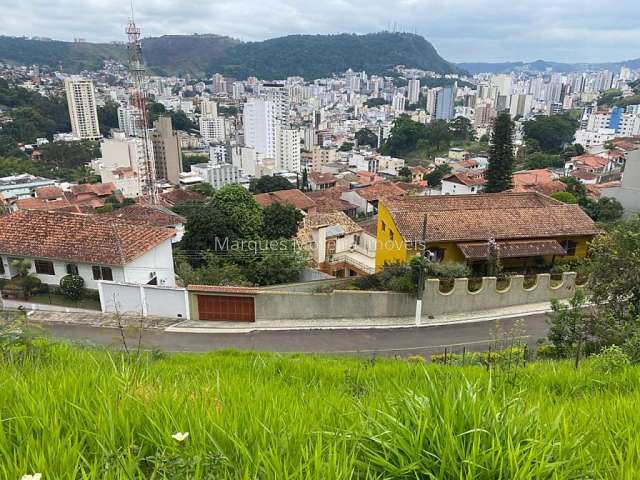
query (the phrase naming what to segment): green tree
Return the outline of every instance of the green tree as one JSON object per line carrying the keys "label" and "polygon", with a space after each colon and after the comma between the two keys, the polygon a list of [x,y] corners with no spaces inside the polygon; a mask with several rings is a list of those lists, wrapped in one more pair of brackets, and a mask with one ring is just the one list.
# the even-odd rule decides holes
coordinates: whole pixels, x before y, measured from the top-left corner
{"label": "green tree", "polygon": [[561,168],[564,166],[565,160],[559,155],[543,153],[544,152],[535,152],[527,155],[525,162],[525,168],[530,169]]}
{"label": "green tree", "polygon": [[189,188],[190,190],[206,197],[211,197],[215,194],[215,190],[211,184],[206,182],[204,182],[194,185]]}
{"label": "green tree", "polygon": [[552,153],[557,153],[561,152],[564,146],[572,141],[579,124],[577,120],[565,114],[566,115],[538,116],[531,120],[524,122],[524,130],[525,142],[535,140],[543,152]]}
{"label": "green tree", "polygon": [[184,255],[179,253],[176,257],[176,273],[185,286],[192,285],[213,285],[236,286],[250,286],[251,284],[244,275],[240,266],[226,261],[221,257],[211,252],[207,252],[202,255],[203,263],[200,267],[194,268]]}
{"label": "green tree", "polygon": [[569,192],[565,191],[560,191],[552,194],[551,197],[566,204],[577,204],[578,200],[575,196],[575,195]]}
{"label": "green tree", "polygon": [[230,217],[232,221],[236,222],[239,235],[239,238],[249,239],[250,238],[257,238],[261,233],[263,226],[263,210],[250,193],[242,186],[235,184],[227,185],[216,191],[213,197],[213,205],[222,213]]}
{"label": "green tree", "polygon": [[609,312],[620,322],[626,322],[632,319],[637,319],[640,313],[640,264],[637,260],[640,256],[640,214],[616,225],[607,234],[596,237],[590,244],[589,276],[587,285],[593,302],[602,310]]}
{"label": "green tree", "polygon": [[613,198],[605,197],[601,197],[597,203],[598,210],[597,221],[604,222],[613,222],[618,220],[623,217],[624,212],[624,208],[617,199]]}
{"label": "green tree", "polygon": [[466,117],[459,116],[449,123],[449,127],[452,139],[455,140],[464,142],[471,141],[475,140],[475,133],[472,122]]}
{"label": "green tree", "polygon": [[232,252],[237,255],[243,272],[251,283],[258,285],[271,285],[287,283],[298,281],[299,276],[307,264],[307,252],[297,248],[294,242],[287,240],[277,240],[277,245],[259,249],[255,251]]}
{"label": "green tree", "polygon": [[491,138],[491,143],[489,149],[489,163],[485,175],[487,182],[484,188],[484,192],[491,193],[501,192],[512,188],[512,177],[514,165],[513,124],[508,113],[501,113],[495,120]]}
{"label": "green tree", "polygon": [[42,163],[53,168],[54,170],[71,169],[81,167],[89,163],[94,159],[100,157],[100,147],[98,142],[87,140],[82,141],[60,142],[55,142],[43,145],[40,149]]}
{"label": "green tree", "polygon": [[437,166],[429,173],[425,174],[424,178],[427,182],[429,187],[436,187],[441,185],[441,182],[444,177],[451,173],[452,169],[448,164],[442,164]]}
{"label": "green tree", "polygon": [[184,111],[178,110],[170,113],[173,128],[176,130],[190,131],[191,130],[197,129],[196,124],[188,117]]}
{"label": "green tree", "polygon": [[250,186],[250,191],[255,194],[286,190],[295,188],[295,186],[287,179],[281,176],[264,176],[257,179],[252,179]]}
{"label": "green tree", "polygon": [[577,366],[583,351],[585,342],[591,337],[594,331],[593,322],[594,317],[585,312],[586,302],[586,297],[582,291],[578,289],[567,305],[561,303],[557,300],[552,300],[552,312],[548,319],[549,329],[547,337],[554,346],[557,356],[563,358],[575,356],[576,367]]}
{"label": "green tree", "polygon": [[398,170],[398,176],[402,178],[402,179],[406,181],[410,181],[412,177],[412,174],[410,168],[406,166],[404,166]]}
{"label": "green tree", "polygon": [[119,128],[117,109],[119,105],[115,102],[109,100],[103,105],[97,107],[98,119],[101,134],[106,137],[109,133],[111,129],[115,129]]}
{"label": "green tree", "polygon": [[585,185],[576,178],[569,176],[565,176],[558,179],[567,186],[566,191],[573,194],[578,199],[585,196],[587,192]]}
{"label": "green tree", "polygon": [[[149,124],[151,125],[162,115],[166,113],[166,109],[163,104],[153,101],[148,101],[146,105]],[[174,129],[176,128],[175,124],[172,124]]]}
{"label": "green tree", "polygon": [[303,213],[292,205],[283,205],[279,203],[274,203],[264,209],[264,235],[267,239],[292,238],[297,234],[298,227],[303,218]]}
{"label": "green tree", "polygon": [[356,132],[355,137],[357,141],[359,146],[369,146],[373,148],[377,148],[378,144],[378,136],[369,129],[367,128],[362,128]]}
{"label": "green tree", "polygon": [[183,155],[182,164],[182,168],[184,172],[191,172],[191,166],[197,164],[204,163],[208,163],[210,159],[208,155]]}
{"label": "green tree", "polygon": [[308,191],[309,189],[308,175],[307,168],[305,167],[302,173],[302,190],[304,191]]}
{"label": "green tree", "polygon": [[342,143],[339,148],[338,151],[345,152],[353,150],[354,145],[352,142],[348,142],[348,141]]}

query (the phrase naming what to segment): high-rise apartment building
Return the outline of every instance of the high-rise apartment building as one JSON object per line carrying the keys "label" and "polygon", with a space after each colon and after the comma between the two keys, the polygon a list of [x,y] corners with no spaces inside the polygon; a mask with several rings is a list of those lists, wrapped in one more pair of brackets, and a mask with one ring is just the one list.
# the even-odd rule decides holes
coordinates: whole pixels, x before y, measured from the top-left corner
{"label": "high-rise apartment building", "polygon": [[409,104],[414,104],[418,103],[420,94],[420,79],[410,79],[408,82],[408,100]]}
{"label": "high-rise apartment building", "polygon": [[136,107],[130,105],[124,106],[125,105],[118,107],[117,112],[119,129],[125,133],[128,137],[137,137],[142,135],[143,124],[140,110]]}
{"label": "high-rise apartment building", "polygon": [[432,112],[436,119],[440,119],[449,120],[453,118],[454,110],[454,94],[455,96],[454,88],[450,86],[436,88],[435,97],[435,107],[434,112]]}
{"label": "high-rise apartment building", "polygon": [[209,99],[202,99],[200,106],[200,111],[203,116],[218,117],[217,102]]}
{"label": "high-rise apartment building", "polygon": [[65,87],[67,100],[73,135],[80,139],[89,139],[93,140],[101,138],[98,121],[97,110],[95,99],[94,89],[92,80],[76,76],[65,78]]}
{"label": "high-rise apartment building", "polygon": [[244,109],[244,123],[245,145],[254,148],[266,158],[271,158],[275,159],[276,153],[276,128],[279,123],[276,111],[277,109],[275,104],[262,98],[254,98],[245,104]]}
{"label": "high-rise apartment building", "polygon": [[155,169],[156,179],[164,179],[175,185],[179,184],[179,176],[182,170],[182,153],[179,140],[176,132],[172,129],[171,117],[167,116],[163,116],[154,121],[154,129],[151,134],[155,164]]}
{"label": "high-rise apartment building", "polygon": [[278,126],[277,132],[276,169],[292,172],[300,172],[300,167],[301,152],[300,143],[300,130],[292,127]]}
{"label": "high-rise apartment building", "polygon": [[200,132],[201,137],[207,144],[221,142],[225,142],[227,138],[226,125],[224,117],[201,116],[199,120]]}

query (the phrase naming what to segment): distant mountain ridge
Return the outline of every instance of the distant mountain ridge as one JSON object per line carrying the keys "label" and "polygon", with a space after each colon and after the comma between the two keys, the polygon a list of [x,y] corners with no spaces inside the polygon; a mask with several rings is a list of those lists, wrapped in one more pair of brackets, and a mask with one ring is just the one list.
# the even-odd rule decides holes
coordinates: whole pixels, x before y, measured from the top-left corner
{"label": "distant mountain ridge", "polygon": [[[143,54],[148,67],[153,72],[166,75],[173,74],[203,76],[217,72],[238,78],[253,76],[265,79],[281,79],[290,76],[302,76],[309,79],[326,77],[350,68],[375,73],[382,73],[399,64],[414,68],[429,70],[444,74],[463,72],[460,68],[442,58],[430,42],[418,35],[406,33],[381,32],[363,35],[349,34],[323,35],[293,35],[256,42],[244,42],[228,37],[210,34],[204,35],[169,35],[143,39]],[[67,71],[95,70],[100,67],[104,60],[112,59],[126,63],[127,54],[125,45],[110,43],[82,43],[0,36],[0,61],[28,64],[48,65],[55,68],[61,67]]]}
{"label": "distant mountain ridge", "polygon": [[526,71],[543,72],[548,70],[559,73],[567,73],[592,69],[595,70],[618,70],[624,66],[632,69],[636,69],[640,68],[640,58],[616,62],[594,63],[566,63],[538,60],[531,62],[500,62],[496,63],[482,62],[469,62],[457,63],[456,65],[472,74],[485,73],[507,73],[513,71]]}

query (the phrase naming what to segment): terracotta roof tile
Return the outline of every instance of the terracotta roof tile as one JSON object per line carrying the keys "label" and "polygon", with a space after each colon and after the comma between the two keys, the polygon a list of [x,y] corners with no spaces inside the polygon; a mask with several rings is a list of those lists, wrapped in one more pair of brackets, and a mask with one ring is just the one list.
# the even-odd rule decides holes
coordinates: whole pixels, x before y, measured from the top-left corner
{"label": "terracotta roof tile", "polygon": [[370,186],[352,190],[355,192],[361,197],[368,201],[376,201],[391,196],[402,196],[406,194],[404,190],[391,182],[379,182]]}
{"label": "terracotta roof tile", "polygon": [[0,253],[13,256],[33,258],[43,258],[67,261],[111,265],[125,265],[176,234],[173,229],[139,225],[112,218],[107,219],[103,216],[40,210],[22,210],[0,218]]}
{"label": "terracotta roof tile", "polygon": [[383,205],[388,209],[396,225],[405,241],[414,242],[421,238],[424,214],[427,214],[428,230],[427,236],[430,241],[467,241],[495,239],[516,239],[554,237],[576,235],[593,235],[601,233],[594,223],[578,205],[567,205],[535,192],[517,193],[510,192],[497,194],[457,195],[393,198],[383,201]]}
{"label": "terracotta roof tile", "polygon": [[306,210],[315,206],[316,202],[307,196],[306,194],[299,190],[295,189],[290,189],[288,190],[284,190],[254,195],[255,200],[264,208],[265,208],[275,203],[284,204],[289,204],[300,210]]}
{"label": "terracotta roof tile", "polygon": [[172,227],[177,225],[186,223],[186,219],[166,208],[160,205],[153,205],[133,204],[121,208],[109,213],[101,215],[104,217],[108,217],[123,220],[128,222],[137,223],[144,225],[150,225],[158,227]]}

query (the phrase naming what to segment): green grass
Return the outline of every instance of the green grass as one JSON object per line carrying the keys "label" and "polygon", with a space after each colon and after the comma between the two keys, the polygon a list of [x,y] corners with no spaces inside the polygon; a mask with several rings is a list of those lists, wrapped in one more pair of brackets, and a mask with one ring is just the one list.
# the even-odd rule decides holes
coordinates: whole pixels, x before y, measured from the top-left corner
{"label": "green grass", "polygon": [[68,298],[61,294],[47,293],[38,293],[30,296],[28,302],[45,304],[49,304],[68,307],[95,310],[101,310],[100,302],[98,299],[83,297],[76,301]]}
{"label": "green grass", "polygon": [[[316,356],[223,352],[201,355],[189,354],[163,355],[148,353],[135,363],[118,353],[61,344],[47,345],[28,358],[5,358],[0,368],[0,478],[13,480],[27,473],[43,472],[43,479],[372,479],[636,479],[640,466],[640,367],[630,367],[609,376],[597,372],[587,360],[576,372],[569,363],[535,363],[511,371],[437,365],[391,359],[373,360]],[[170,437],[177,431],[191,433],[181,444]]]}

